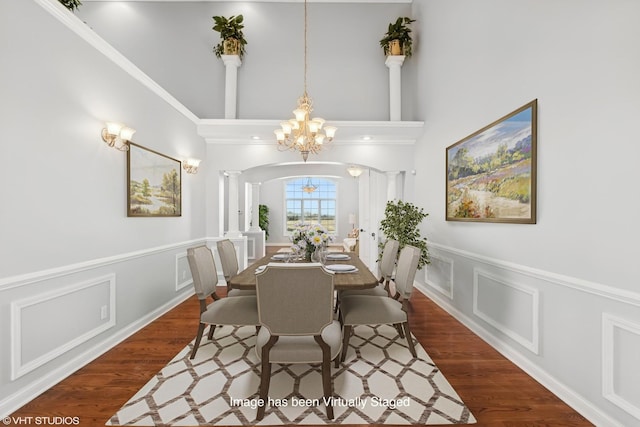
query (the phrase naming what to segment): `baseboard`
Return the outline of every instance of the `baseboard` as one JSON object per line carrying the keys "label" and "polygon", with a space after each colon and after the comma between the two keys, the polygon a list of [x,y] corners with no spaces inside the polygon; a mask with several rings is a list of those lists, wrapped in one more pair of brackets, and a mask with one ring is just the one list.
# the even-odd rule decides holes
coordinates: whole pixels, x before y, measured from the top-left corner
{"label": "baseboard", "polygon": [[509,360],[579,413],[597,426],[620,427],[625,427],[616,420],[599,410],[595,406],[573,390],[533,363],[527,358],[508,344],[489,333],[477,323],[453,306],[437,292],[431,290],[426,286],[416,282],[413,286],[453,317],[490,345]]}
{"label": "baseboard", "polygon": [[119,344],[126,339],[191,297],[195,292],[191,289],[182,293],[158,308],[132,323],[63,365],[44,375],[37,380],[30,383],[24,388],[0,401],[0,418],[5,418],[50,388]]}

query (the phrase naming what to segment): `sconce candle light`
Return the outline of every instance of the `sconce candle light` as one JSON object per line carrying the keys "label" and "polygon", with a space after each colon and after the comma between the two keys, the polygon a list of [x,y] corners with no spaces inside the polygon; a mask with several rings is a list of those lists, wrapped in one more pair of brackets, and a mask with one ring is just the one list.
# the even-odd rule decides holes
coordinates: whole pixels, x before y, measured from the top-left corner
{"label": "sconce candle light", "polygon": [[106,128],[103,128],[101,134],[102,138],[110,147],[118,149],[120,151],[126,151],[130,148],[128,144],[131,140],[133,135],[136,131],[133,129],[114,122],[106,122]]}
{"label": "sconce candle light", "polygon": [[192,174],[196,174],[201,160],[197,159],[187,159],[183,161],[183,168],[187,173]]}

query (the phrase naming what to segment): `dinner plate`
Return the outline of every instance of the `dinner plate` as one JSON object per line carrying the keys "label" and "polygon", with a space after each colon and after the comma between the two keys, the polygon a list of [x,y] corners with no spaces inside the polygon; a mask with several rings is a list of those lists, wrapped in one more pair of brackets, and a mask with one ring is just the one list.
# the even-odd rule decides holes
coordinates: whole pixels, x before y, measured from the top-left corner
{"label": "dinner plate", "polygon": [[357,268],[356,267],[352,265],[342,264],[332,264],[324,266],[328,269],[335,272],[356,272]]}
{"label": "dinner plate", "polygon": [[280,254],[275,254],[270,258],[273,260],[285,260],[289,258],[290,256],[290,254],[286,253],[282,253]]}
{"label": "dinner plate", "polygon": [[327,254],[327,259],[332,260],[349,260],[350,258],[350,256],[346,254],[334,253],[329,253],[331,254]]}
{"label": "dinner plate", "polygon": [[256,268],[255,273],[257,274],[265,270],[266,268],[266,266],[264,265],[262,266],[260,266]]}

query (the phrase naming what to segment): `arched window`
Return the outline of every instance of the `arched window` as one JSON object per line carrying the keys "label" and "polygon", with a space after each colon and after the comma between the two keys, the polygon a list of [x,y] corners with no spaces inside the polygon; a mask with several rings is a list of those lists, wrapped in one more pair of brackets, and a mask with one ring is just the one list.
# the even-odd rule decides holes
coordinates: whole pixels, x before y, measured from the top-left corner
{"label": "arched window", "polygon": [[[319,223],[325,227],[330,234],[335,234],[337,230],[337,197],[336,184],[331,180],[323,178],[296,178],[285,182],[285,193],[286,215],[285,221],[286,227],[285,234],[289,234],[299,222],[310,223]],[[309,184],[316,187],[311,193],[302,189]]]}

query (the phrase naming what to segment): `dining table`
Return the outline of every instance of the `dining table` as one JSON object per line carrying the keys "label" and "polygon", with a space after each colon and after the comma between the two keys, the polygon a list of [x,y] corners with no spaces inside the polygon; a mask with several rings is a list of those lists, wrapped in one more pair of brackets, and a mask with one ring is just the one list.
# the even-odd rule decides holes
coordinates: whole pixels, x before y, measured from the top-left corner
{"label": "dining table", "polygon": [[[361,259],[354,252],[342,252],[343,256],[337,257],[342,259],[333,259],[329,256],[324,266],[329,269],[333,265],[342,265],[355,267],[353,271],[336,272],[334,276],[334,288],[339,291],[350,290],[356,290],[373,288],[379,284],[378,280]],[[291,261],[288,257],[275,254],[269,254],[257,260],[235,276],[229,279],[227,284],[234,289],[250,290],[256,288],[256,279],[255,275],[257,269],[270,263]]]}

